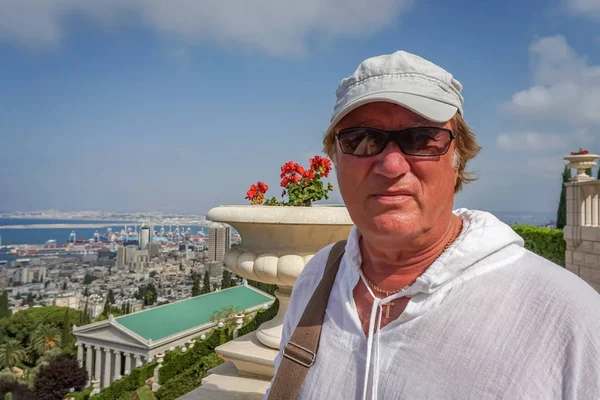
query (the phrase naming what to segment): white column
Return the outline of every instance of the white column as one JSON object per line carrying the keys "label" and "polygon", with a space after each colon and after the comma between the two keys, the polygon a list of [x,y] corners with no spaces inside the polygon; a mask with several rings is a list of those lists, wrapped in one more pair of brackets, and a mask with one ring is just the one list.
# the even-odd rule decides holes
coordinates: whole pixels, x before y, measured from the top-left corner
{"label": "white column", "polygon": [[96,352],[95,368],[94,372],[94,376],[95,380],[100,381],[102,368],[101,369],[102,363],[102,356],[101,347],[99,346],[95,346]]}
{"label": "white column", "polygon": [[135,363],[132,369],[135,368],[137,368],[139,363],[140,363],[141,359],[141,356],[139,355],[135,355]]}
{"label": "white column", "polygon": [[88,377],[88,381],[86,386],[89,386],[91,383],[91,379],[93,371],[93,363],[92,365],[93,359],[93,353],[92,346],[90,345],[86,345],[86,368]]}
{"label": "white column", "polygon": [[131,356],[133,356],[129,353],[125,353],[125,375],[128,375],[131,371]]}
{"label": "white column", "polygon": [[113,376],[113,380],[116,380],[120,374],[121,372],[121,352],[117,350],[113,350],[115,354],[115,368]]}
{"label": "white column", "polygon": [[81,343],[77,343],[77,360],[80,367],[83,366],[83,356],[84,358],[83,350],[83,346]]}
{"label": "white column", "polygon": [[110,349],[108,348],[104,348],[105,357],[103,378],[103,382],[102,387],[104,388],[109,386],[110,384],[111,368],[112,363],[111,356],[112,354]]}

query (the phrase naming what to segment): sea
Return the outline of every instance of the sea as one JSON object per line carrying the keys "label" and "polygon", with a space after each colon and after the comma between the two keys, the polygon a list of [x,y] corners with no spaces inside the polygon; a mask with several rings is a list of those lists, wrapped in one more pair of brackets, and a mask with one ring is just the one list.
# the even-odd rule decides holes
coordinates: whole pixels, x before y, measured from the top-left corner
{"label": "sea", "polygon": [[[75,230],[76,238],[92,239],[96,230],[102,236],[106,233],[107,227],[102,228],[35,228],[13,229],[0,228],[1,247],[13,245],[30,244],[43,244],[50,240],[56,240],[57,244],[67,243],[71,232]],[[135,222],[124,223],[123,221],[56,219],[34,219],[0,218],[0,226],[23,225],[56,224],[67,224],[71,225],[80,224],[104,224],[110,226],[113,232],[120,232],[126,226],[133,229],[134,225],[138,226],[138,232],[142,222],[135,223]],[[207,235],[208,233],[208,228],[203,226],[183,225],[179,225],[180,230],[185,230],[189,227],[192,235],[196,235],[200,231]],[[0,248],[0,260],[11,260],[16,257],[7,254],[10,249],[6,248]],[[173,232],[177,228],[173,224],[172,228]],[[170,230],[167,224],[165,231]],[[155,226],[155,230],[161,228]]]}

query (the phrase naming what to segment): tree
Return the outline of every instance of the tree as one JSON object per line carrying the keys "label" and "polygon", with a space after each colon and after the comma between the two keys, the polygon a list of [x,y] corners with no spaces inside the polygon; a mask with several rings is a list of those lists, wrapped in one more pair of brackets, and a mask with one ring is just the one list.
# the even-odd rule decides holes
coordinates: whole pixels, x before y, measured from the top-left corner
{"label": "tree", "polygon": [[592,168],[587,168],[585,172],[588,176],[593,177],[593,175]]}
{"label": "tree", "polygon": [[209,271],[205,271],[203,279],[203,287],[202,292],[203,294],[212,292],[211,291],[210,278],[208,272]]}
{"label": "tree", "polygon": [[80,316],[80,326],[89,323],[90,317],[89,319],[88,307],[89,299],[90,298],[86,297],[86,301],[84,307],[84,309]]}
{"label": "tree", "polygon": [[243,311],[239,307],[227,306],[215,311],[210,315],[209,320],[211,322],[223,322],[225,328],[232,332],[236,324],[236,314],[243,314]]}
{"label": "tree", "polygon": [[126,312],[126,314],[130,314],[131,312],[131,305],[129,301],[127,301]]}
{"label": "tree", "polygon": [[61,343],[61,333],[56,325],[42,324],[33,332],[30,338],[30,346],[38,355],[42,355],[46,352],[55,348],[60,347]]}
{"label": "tree", "polygon": [[72,326],[69,319],[69,309],[70,308],[66,307],[65,312],[65,316],[63,320],[62,326],[61,343],[62,348],[66,349],[70,347],[72,343]]}
{"label": "tree", "polygon": [[600,180],[600,167],[598,168],[597,179]]}
{"label": "tree", "polygon": [[143,300],[145,305],[151,305],[155,303],[158,296],[156,288],[152,283],[147,285],[142,285],[138,290],[135,295],[136,299]]}
{"label": "tree", "polygon": [[83,296],[87,298],[89,295],[89,291],[87,286],[85,286],[84,289],[83,294],[82,292]]}
{"label": "tree", "polygon": [[195,297],[201,294],[200,286],[198,278],[193,281],[192,292],[191,290],[192,297]]}
{"label": "tree", "polygon": [[32,307],[33,306],[35,301],[35,297],[33,293],[29,292],[26,299],[25,299],[24,303],[30,307]]}
{"label": "tree", "polygon": [[110,305],[109,298],[107,295],[104,305],[103,310],[101,314],[105,316],[106,317],[108,317],[110,310]]}
{"label": "tree", "polygon": [[84,277],[84,281],[83,282],[84,285],[88,285],[94,281],[94,280],[98,279],[96,276],[89,274],[86,273]]}
{"label": "tree", "polygon": [[5,289],[0,297],[0,319],[6,318],[11,316],[12,312],[9,306],[8,293],[7,289],[6,291]]}
{"label": "tree", "polygon": [[13,400],[36,400],[35,394],[25,385],[20,383],[15,375],[14,380],[0,380],[0,398],[5,399],[7,394],[11,392]]}
{"label": "tree", "polygon": [[26,356],[25,349],[21,345],[20,341],[13,339],[8,339],[4,344],[0,345],[0,368],[10,368],[21,362]]}
{"label": "tree", "polygon": [[568,165],[565,165],[564,170],[562,176],[562,186],[560,198],[559,205],[557,213],[557,220],[556,225],[558,229],[563,229],[566,224],[567,205],[566,202],[566,190],[565,183],[570,182],[571,178],[571,170]]}
{"label": "tree", "polygon": [[60,400],[68,393],[70,388],[74,388],[76,391],[80,391],[84,388],[88,378],[85,368],[81,367],[76,359],[65,355],[59,355],[52,360],[49,364],[41,367],[34,380],[34,389],[37,399],[42,400]]}
{"label": "tree", "polygon": [[230,287],[230,280],[231,282],[230,274],[229,270],[225,269],[223,271],[221,285],[221,289],[225,289],[229,287]]}
{"label": "tree", "polygon": [[115,302],[115,297],[112,289],[110,289],[109,288],[107,297],[110,304],[114,304]]}

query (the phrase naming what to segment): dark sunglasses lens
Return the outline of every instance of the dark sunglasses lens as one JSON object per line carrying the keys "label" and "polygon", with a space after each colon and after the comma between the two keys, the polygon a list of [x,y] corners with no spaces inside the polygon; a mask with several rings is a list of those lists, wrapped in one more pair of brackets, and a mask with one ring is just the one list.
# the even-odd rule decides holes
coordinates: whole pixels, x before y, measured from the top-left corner
{"label": "dark sunglasses lens", "polygon": [[446,130],[434,128],[416,128],[405,132],[401,133],[394,137],[402,152],[408,155],[421,156],[437,156],[445,154],[448,150],[451,140],[451,134]]}
{"label": "dark sunglasses lens", "polygon": [[350,128],[340,132],[338,136],[341,149],[343,153],[359,156],[366,156],[375,155],[381,153],[387,144],[387,138],[385,133],[367,128]]}

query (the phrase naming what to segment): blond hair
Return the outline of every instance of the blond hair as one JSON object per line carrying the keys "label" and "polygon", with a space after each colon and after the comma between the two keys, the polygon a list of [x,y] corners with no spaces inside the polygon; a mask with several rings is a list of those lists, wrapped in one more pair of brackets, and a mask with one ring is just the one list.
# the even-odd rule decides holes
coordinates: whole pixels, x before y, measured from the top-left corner
{"label": "blond hair", "polygon": [[[450,121],[452,125],[455,138],[455,151],[453,157],[453,162],[454,166],[458,171],[458,177],[454,190],[456,193],[463,189],[463,185],[470,183],[478,179],[474,174],[466,171],[467,163],[477,155],[481,149],[475,137],[475,135],[463,118],[460,113],[457,112]],[[325,154],[335,162],[336,149],[335,136],[335,132],[332,128],[323,138],[323,150]]]}

